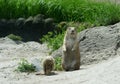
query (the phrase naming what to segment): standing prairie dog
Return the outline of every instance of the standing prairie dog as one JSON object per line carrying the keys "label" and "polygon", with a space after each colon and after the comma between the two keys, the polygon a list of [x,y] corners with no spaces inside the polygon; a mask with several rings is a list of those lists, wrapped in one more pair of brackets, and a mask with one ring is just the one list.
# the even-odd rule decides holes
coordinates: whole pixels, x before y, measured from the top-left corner
{"label": "standing prairie dog", "polygon": [[76,27],[68,27],[66,31],[65,37],[64,38],[62,52],[63,50],[62,64],[62,66],[65,71],[78,70],[80,67],[80,56],[79,45],[79,41],[77,39],[77,32],[75,28]]}
{"label": "standing prairie dog", "polygon": [[54,69],[54,58],[52,56],[48,56],[44,59],[43,63],[44,73],[46,75],[50,75],[52,70]]}

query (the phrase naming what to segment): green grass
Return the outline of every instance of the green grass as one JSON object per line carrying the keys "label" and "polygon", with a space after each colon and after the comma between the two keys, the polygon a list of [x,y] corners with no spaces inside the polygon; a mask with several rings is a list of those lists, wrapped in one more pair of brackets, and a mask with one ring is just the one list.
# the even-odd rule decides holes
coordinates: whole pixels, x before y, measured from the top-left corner
{"label": "green grass", "polygon": [[31,65],[27,60],[23,59],[18,63],[18,66],[16,70],[16,71],[23,72],[35,72],[35,65],[34,67],[32,63]]}
{"label": "green grass", "polygon": [[22,38],[19,36],[13,34],[9,34],[7,37],[15,41],[22,41]]}
{"label": "green grass", "polygon": [[48,6],[45,6],[44,2],[43,2],[40,0],[0,0],[0,9],[1,15],[0,13],[0,18],[9,18],[7,19],[12,18],[27,17],[38,14],[39,13],[41,13],[45,11],[45,8],[43,8]]}
{"label": "green grass", "polygon": [[11,18],[26,17],[33,16],[39,13],[41,13],[47,16],[48,17],[52,17],[57,21],[75,21],[84,22],[88,22],[96,24],[105,25],[112,24],[117,22],[120,21],[120,6],[109,2],[98,2],[90,0],[0,0],[0,18]]}
{"label": "green grass", "polygon": [[56,57],[55,60],[55,69],[54,70],[58,71],[62,71],[63,69],[62,68],[61,61],[62,63],[62,58],[60,57]]}

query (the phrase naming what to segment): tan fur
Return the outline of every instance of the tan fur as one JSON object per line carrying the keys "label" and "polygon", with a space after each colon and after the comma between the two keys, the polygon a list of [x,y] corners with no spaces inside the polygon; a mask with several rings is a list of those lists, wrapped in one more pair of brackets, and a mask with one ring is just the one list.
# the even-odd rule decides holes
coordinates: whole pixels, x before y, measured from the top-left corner
{"label": "tan fur", "polygon": [[50,75],[52,70],[54,69],[54,58],[52,56],[48,56],[44,59],[43,63],[44,73],[46,75]]}
{"label": "tan fur", "polygon": [[64,38],[63,45],[63,49],[62,47],[63,51],[62,64],[63,69],[67,71],[76,70],[78,70],[80,67],[80,56],[79,45],[79,41],[77,39],[77,32],[75,28],[76,27],[68,27]]}

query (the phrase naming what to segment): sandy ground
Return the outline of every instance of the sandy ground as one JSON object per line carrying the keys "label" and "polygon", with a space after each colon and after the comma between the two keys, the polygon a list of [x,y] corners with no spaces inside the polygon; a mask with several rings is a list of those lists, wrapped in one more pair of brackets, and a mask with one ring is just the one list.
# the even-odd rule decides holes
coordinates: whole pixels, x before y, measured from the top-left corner
{"label": "sandy ground", "polygon": [[82,65],[80,70],[68,72],[60,71],[62,72],[56,72],[55,71],[56,75],[47,76],[43,75],[34,75],[37,73],[29,73],[31,74],[25,73],[19,73],[14,71],[16,68],[21,58],[24,58],[30,60],[36,58],[40,58],[47,55],[49,50],[47,49],[46,45],[42,45],[38,43],[34,42],[32,42],[17,44],[15,43],[9,39],[5,39],[1,38],[0,41],[0,84],[120,84],[120,60],[119,62],[120,58],[119,56],[117,56],[114,58],[110,58],[109,60],[100,62],[99,64],[95,64],[89,65],[86,66]]}

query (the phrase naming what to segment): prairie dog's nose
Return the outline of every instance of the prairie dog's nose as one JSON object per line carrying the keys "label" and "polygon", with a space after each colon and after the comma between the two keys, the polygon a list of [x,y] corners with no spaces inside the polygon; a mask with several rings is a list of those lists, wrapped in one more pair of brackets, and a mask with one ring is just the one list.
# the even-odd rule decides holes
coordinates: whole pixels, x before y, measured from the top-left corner
{"label": "prairie dog's nose", "polygon": [[75,30],[72,30],[72,34],[74,31]]}

